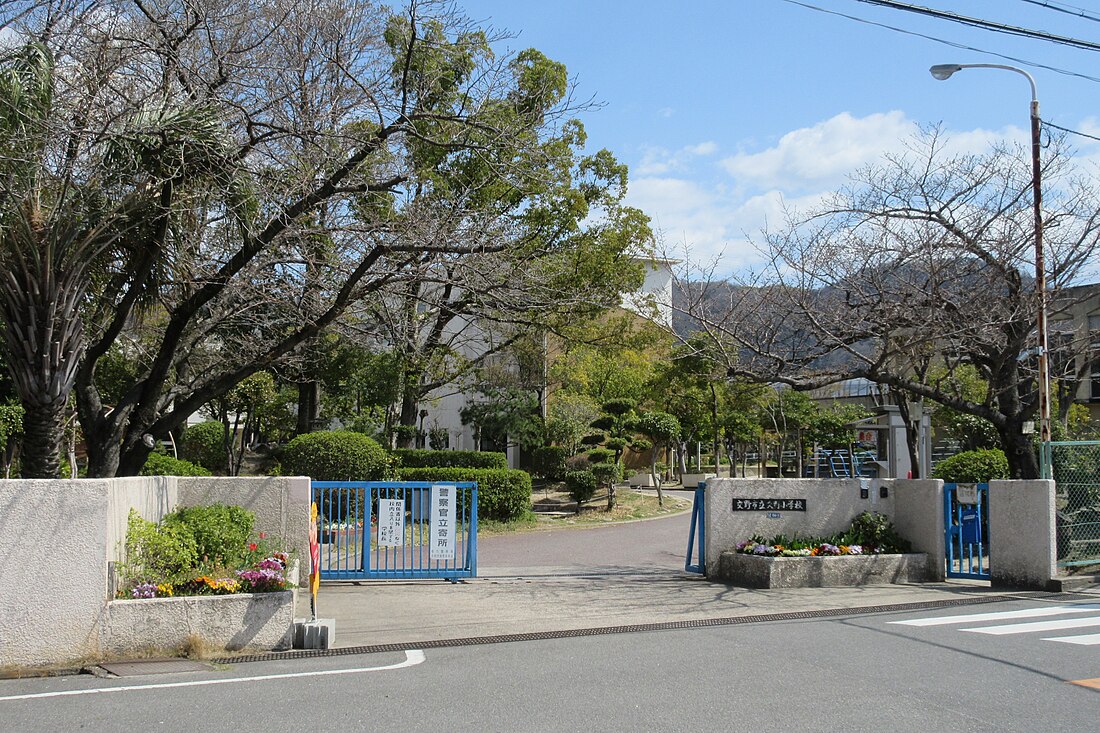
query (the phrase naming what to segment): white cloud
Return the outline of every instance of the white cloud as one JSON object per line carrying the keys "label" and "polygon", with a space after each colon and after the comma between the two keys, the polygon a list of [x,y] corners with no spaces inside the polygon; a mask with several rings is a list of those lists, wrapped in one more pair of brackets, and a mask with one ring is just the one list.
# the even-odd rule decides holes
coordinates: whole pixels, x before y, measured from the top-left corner
{"label": "white cloud", "polygon": [[675,112],[674,108],[668,107],[664,107],[657,110],[658,117],[659,116],[666,119],[674,116]]}
{"label": "white cloud", "polygon": [[834,187],[855,169],[880,157],[885,151],[898,149],[899,143],[916,132],[917,126],[900,112],[896,111],[855,118],[845,112],[811,127],[798,129],[783,135],[774,147],[755,153],[740,153],[722,160],[722,165],[740,184],[756,189],[791,189],[805,191],[823,187]]}
{"label": "white cloud", "polygon": [[707,141],[698,144],[685,146],[675,151],[660,147],[648,147],[643,150],[643,156],[641,162],[634,167],[634,172],[643,176],[650,176],[661,175],[671,172],[684,172],[696,158],[712,156],[718,149],[718,144],[712,141]]}
{"label": "white cloud", "polygon": [[[767,149],[740,153],[720,160],[720,176],[704,176],[699,164],[719,151],[719,144],[712,141],[688,145],[673,151],[663,148],[646,148],[641,162],[631,168],[638,177],[631,181],[628,203],[648,213],[672,256],[687,257],[704,266],[717,262],[720,275],[757,266],[764,260],[756,245],[765,229],[777,230],[786,224],[786,211],[805,214],[842,186],[862,167],[880,161],[885,155],[904,156],[919,126],[897,111],[856,118],[845,112],[812,126],[788,132]],[[986,152],[993,144],[1006,141],[1027,146],[1030,132],[1011,126],[998,130],[945,131],[940,141],[945,155]]]}

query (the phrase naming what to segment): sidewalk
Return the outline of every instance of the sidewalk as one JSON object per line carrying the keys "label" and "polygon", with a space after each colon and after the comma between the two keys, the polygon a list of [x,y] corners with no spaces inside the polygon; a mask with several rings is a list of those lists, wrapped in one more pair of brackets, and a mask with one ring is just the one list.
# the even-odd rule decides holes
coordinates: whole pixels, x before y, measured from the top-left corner
{"label": "sidewalk", "polygon": [[[417,643],[538,633],[546,633],[730,619],[730,624],[749,617],[826,612],[849,608],[855,613],[874,611],[901,604],[953,605],[980,602],[1007,595],[986,585],[961,582],[914,585],[755,590],[709,582],[701,576],[661,569],[646,573],[631,569],[620,574],[606,568],[568,567],[508,568],[486,569],[486,576],[455,584],[444,581],[381,581],[323,584],[318,594],[318,617],[336,619],[334,648],[385,645],[413,646]],[[298,617],[309,617],[309,595],[300,593]]]}

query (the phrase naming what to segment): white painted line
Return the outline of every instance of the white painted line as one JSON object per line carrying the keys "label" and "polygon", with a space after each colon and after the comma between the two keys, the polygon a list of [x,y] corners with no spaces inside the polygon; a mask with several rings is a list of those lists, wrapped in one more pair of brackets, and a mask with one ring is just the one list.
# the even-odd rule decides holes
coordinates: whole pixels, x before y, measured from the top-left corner
{"label": "white painted line", "polygon": [[192,687],[297,678],[329,676],[393,670],[418,665],[425,661],[424,651],[419,650],[405,650],[406,660],[396,664],[376,667],[330,670],[310,672],[276,674],[246,677],[200,680],[170,683],[160,683],[144,685],[133,685],[27,694],[0,697],[0,702],[46,698],[125,692],[145,690]]}
{"label": "white painted line", "polygon": [[1061,637],[1053,637],[1041,639],[1045,641],[1053,641],[1073,644],[1078,645],[1100,645],[1100,634],[1089,634],[1087,635],[1080,635]]}
{"label": "white painted line", "polygon": [[1087,627],[1100,626],[1100,617],[1066,619],[1027,623],[1002,625],[978,628],[961,629],[961,631],[995,635],[1005,635],[1038,632]]}
{"label": "white painted line", "polygon": [[977,622],[1039,617],[1070,614],[1075,613],[1089,613],[1100,610],[1100,606],[1094,605],[1082,605],[1080,606],[1052,606],[1012,611],[925,618],[887,622],[893,624],[922,627]]}

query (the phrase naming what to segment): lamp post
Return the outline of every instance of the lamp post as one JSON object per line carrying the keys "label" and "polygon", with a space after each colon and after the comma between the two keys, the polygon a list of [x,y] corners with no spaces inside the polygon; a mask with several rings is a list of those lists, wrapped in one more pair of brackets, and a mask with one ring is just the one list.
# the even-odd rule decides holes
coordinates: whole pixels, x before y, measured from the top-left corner
{"label": "lamp post", "polygon": [[1047,453],[1051,439],[1050,387],[1049,378],[1047,323],[1047,304],[1041,207],[1040,123],[1039,104],[1035,82],[1032,76],[1024,70],[1013,66],[997,64],[942,64],[932,66],[929,71],[936,80],[946,80],[959,70],[971,68],[989,68],[1007,70],[1020,74],[1028,80],[1031,90],[1030,118],[1031,128],[1033,208],[1035,252],[1035,287],[1038,304],[1037,325],[1038,353],[1038,380],[1041,469],[1041,478],[1049,478],[1050,466]]}

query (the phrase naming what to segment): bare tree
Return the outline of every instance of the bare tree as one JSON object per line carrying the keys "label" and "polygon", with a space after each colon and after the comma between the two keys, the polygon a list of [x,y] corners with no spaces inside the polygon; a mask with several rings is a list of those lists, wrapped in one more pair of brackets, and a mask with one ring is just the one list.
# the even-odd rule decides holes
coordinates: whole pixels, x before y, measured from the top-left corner
{"label": "bare tree", "polygon": [[[906,152],[860,172],[851,184],[809,217],[790,217],[785,228],[765,235],[769,266],[733,282],[700,281],[686,274],[679,308],[709,340],[708,353],[726,367],[730,375],[810,389],[850,378],[865,378],[911,398],[926,398],[994,424],[1015,477],[1033,478],[1039,475],[1035,450],[1023,424],[1034,416],[1037,404],[1034,334],[1037,309],[1032,277],[1034,244],[1027,159],[1022,151],[999,147],[981,155],[951,155],[937,130],[926,130],[913,139]],[[1097,194],[1054,141],[1044,163],[1047,282],[1054,297],[1094,259],[1100,228]],[[963,364],[976,368],[989,387],[981,402],[966,398],[955,373]]]}

